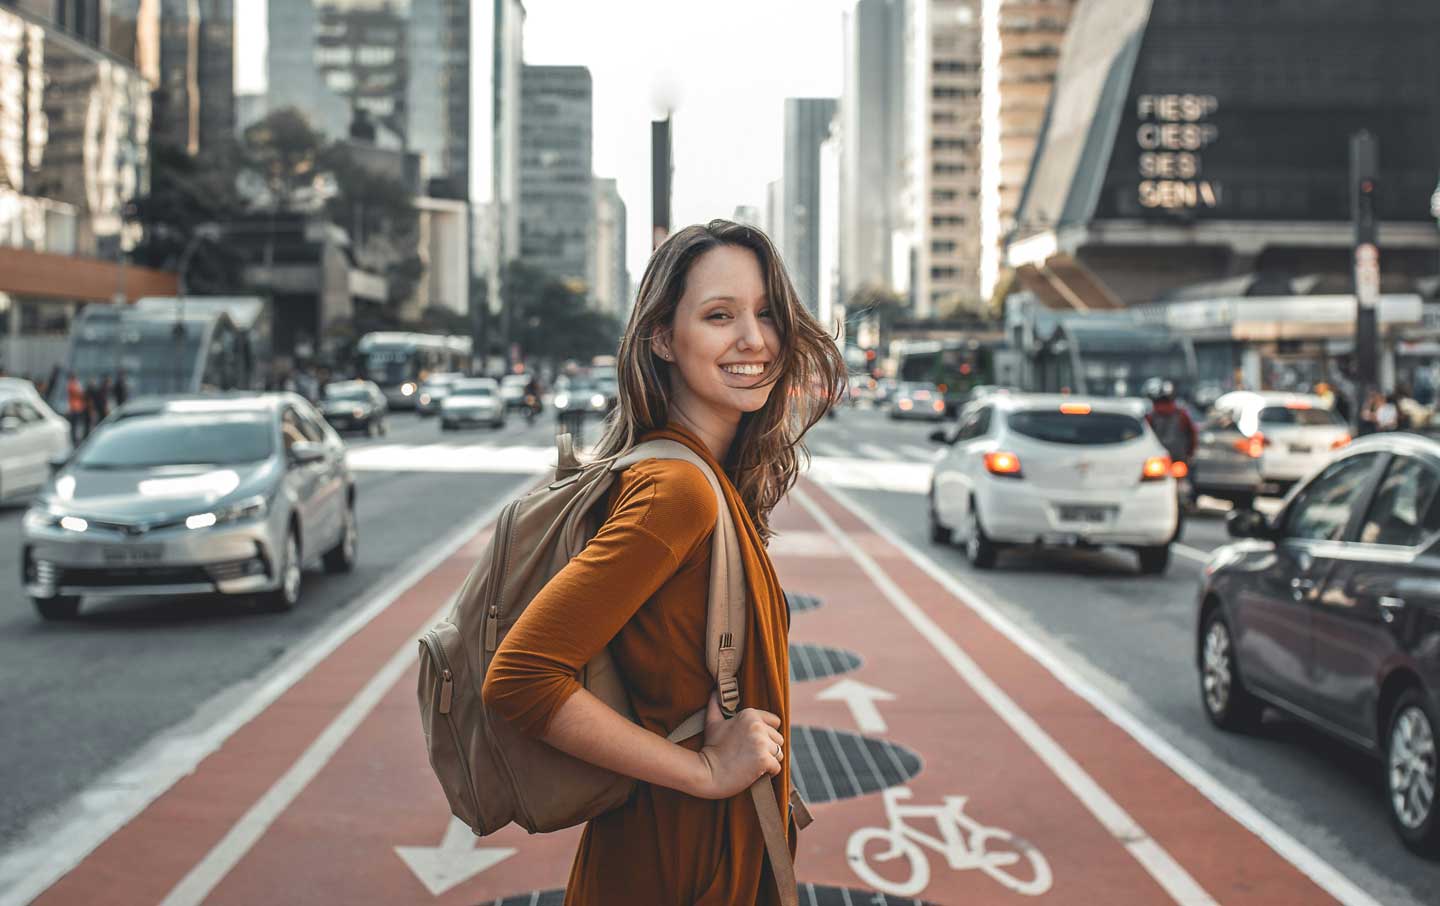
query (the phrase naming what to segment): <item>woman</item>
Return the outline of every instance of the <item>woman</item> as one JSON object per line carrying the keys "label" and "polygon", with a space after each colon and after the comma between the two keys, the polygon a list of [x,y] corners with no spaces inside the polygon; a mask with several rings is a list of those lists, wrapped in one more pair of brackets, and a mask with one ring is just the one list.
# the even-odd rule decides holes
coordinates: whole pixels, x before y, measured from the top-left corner
{"label": "woman", "polygon": [[[652,437],[678,440],[706,459],[720,479],[740,540],[750,601],[740,682],[740,710],[732,720],[722,719],[704,657],[710,552],[717,504],[708,480],[693,466],[679,461],[644,461],[621,473],[612,491],[605,521],[588,547],[549,582],[508,635],[486,673],[485,702],[519,728],[576,757],[638,779],[637,794],[624,806],[588,823],[568,883],[566,906],[629,903],[675,906],[779,903],[748,786],[770,774],[787,828],[789,777],[784,743],[789,727],[788,612],[764,545],[770,536],[769,514],[797,478],[801,437],[833,403],[825,388],[843,387],[845,369],[837,347],[800,303],[770,241],[757,229],[720,220],[675,233],[654,252],[618,353],[619,400],[596,451],[604,459]],[[584,690],[574,677],[607,644],[627,682],[639,724],[631,724]],[[709,701],[709,720],[702,736],[677,745],[664,736]]]}

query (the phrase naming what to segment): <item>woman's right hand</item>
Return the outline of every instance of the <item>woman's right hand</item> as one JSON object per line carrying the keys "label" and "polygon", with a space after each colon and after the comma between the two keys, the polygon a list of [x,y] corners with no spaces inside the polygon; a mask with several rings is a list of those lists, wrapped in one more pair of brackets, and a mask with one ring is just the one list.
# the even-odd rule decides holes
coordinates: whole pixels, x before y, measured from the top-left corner
{"label": "woman's right hand", "polygon": [[728,720],[724,718],[716,695],[712,693],[708,708],[702,749],[697,753],[701,764],[698,783],[692,794],[700,798],[723,799],[734,796],[750,787],[761,776],[779,774],[785,741],[779,729],[781,722],[776,714],[756,709],[744,709]]}

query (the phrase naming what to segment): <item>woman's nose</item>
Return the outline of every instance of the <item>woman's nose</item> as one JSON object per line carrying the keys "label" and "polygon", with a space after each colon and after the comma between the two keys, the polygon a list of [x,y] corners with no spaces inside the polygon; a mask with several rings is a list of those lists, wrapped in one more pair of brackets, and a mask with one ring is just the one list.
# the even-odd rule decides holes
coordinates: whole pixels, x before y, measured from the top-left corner
{"label": "woman's nose", "polygon": [[737,344],[737,348],[748,351],[756,351],[763,350],[765,342],[759,319],[753,315],[744,317],[741,321],[743,327],[741,336]]}

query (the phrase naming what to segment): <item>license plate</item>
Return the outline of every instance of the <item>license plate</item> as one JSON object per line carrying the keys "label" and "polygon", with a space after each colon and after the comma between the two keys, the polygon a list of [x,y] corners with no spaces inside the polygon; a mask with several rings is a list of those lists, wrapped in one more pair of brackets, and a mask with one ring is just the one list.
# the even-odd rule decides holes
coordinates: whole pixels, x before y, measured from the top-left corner
{"label": "license plate", "polygon": [[1291,444],[1289,447],[1289,452],[1297,454],[1308,454],[1312,452],[1312,447],[1308,445],[1303,445]]}
{"label": "license plate", "polygon": [[1103,523],[1109,520],[1113,511],[1112,507],[1096,506],[1062,505],[1059,509],[1059,518],[1064,522],[1097,523]]}
{"label": "license plate", "polygon": [[104,561],[108,564],[148,564],[160,562],[164,547],[157,545],[128,545],[126,546],[113,546],[104,548],[102,554]]}

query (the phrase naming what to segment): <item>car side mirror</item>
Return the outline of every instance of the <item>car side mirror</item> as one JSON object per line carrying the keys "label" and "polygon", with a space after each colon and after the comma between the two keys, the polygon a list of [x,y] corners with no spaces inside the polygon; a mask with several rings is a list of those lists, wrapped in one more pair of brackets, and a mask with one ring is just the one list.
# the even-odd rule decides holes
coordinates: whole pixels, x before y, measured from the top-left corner
{"label": "car side mirror", "polygon": [[1259,512],[1252,509],[1236,509],[1227,514],[1226,525],[1228,533],[1231,537],[1238,538],[1273,539],[1276,533],[1266,516]]}
{"label": "car side mirror", "polygon": [[8,416],[0,419],[0,433],[5,433],[17,431],[21,427],[22,423],[19,418],[12,416]]}
{"label": "car side mirror", "polygon": [[944,428],[933,430],[929,435],[930,442],[949,445],[953,442],[949,432]]}
{"label": "car side mirror", "polygon": [[51,455],[47,461],[49,466],[50,474],[53,475],[60,471],[69,461],[71,457],[70,451]]}
{"label": "car side mirror", "polygon": [[297,441],[289,448],[288,457],[292,465],[299,466],[316,463],[324,459],[326,454],[324,446],[318,443],[305,441]]}

